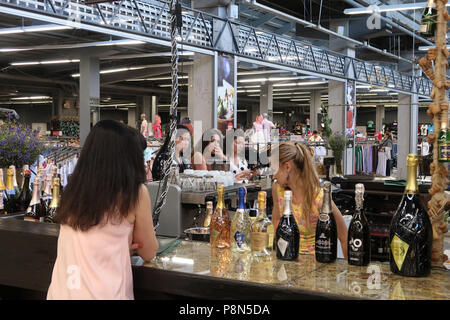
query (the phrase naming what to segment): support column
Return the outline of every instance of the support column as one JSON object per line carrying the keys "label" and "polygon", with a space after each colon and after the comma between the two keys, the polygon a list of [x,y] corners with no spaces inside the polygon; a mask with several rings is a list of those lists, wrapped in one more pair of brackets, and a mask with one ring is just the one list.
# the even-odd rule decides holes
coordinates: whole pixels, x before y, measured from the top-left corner
{"label": "support column", "polygon": [[319,115],[321,111],[321,91],[319,90],[314,90],[311,92],[310,107],[310,121],[311,129],[312,131],[317,130],[319,130],[320,125],[319,120]]}
{"label": "support column", "polygon": [[418,95],[409,95],[400,93],[398,96],[398,130],[397,139],[398,143],[397,146],[398,153],[397,160],[397,171],[398,169],[397,177],[400,179],[407,179],[407,173],[406,160],[408,153],[417,153],[417,137],[418,115]]}
{"label": "support column", "polygon": [[[332,120],[331,127],[332,131],[346,134],[346,115],[356,115],[356,86],[354,80],[348,80],[344,82],[329,80],[329,116]],[[330,36],[329,47],[332,50],[353,58],[355,57],[355,51],[354,44],[337,37]],[[354,143],[352,143],[344,150],[343,161],[343,174],[348,175],[355,174],[354,157]],[[349,36],[349,21],[330,21],[330,29],[336,33]],[[346,67],[348,79],[354,77],[354,71],[351,64]],[[356,132],[353,132],[353,137],[347,136],[354,142]],[[350,109],[347,113],[347,105],[352,106]]]}
{"label": "support column", "polygon": [[150,120],[153,124],[155,120],[155,115],[159,114],[158,113],[157,109],[158,103],[158,96],[152,96],[151,99],[151,118],[149,118],[149,122]]}
{"label": "support column", "polygon": [[80,61],[80,91],[79,95],[80,101],[79,117],[80,123],[80,145],[83,146],[91,128],[91,114],[96,111],[97,107],[95,106],[99,105],[100,91],[99,61],[98,57],[94,57],[87,55],[82,55]]}
{"label": "support column", "polygon": [[[214,69],[214,57],[195,53],[193,66],[188,71],[188,116],[192,122],[196,121],[200,121],[202,128],[202,133],[214,126],[214,114],[213,112],[215,104],[213,100],[214,92],[214,78],[215,74]],[[196,145],[201,138],[201,134],[195,134],[194,137],[194,145]]]}
{"label": "support column", "polygon": [[385,117],[385,107],[382,105],[377,105],[376,108],[376,123],[375,125],[376,131],[380,131],[382,128]]}
{"label": "support column", "polygon": [[135,128],[137,128],[136,113],[137,108],[129,108],[128,111],[128,118],[127,122],[128,126]]}
{"label": "support column", "polygon": [[270,119],[272,118],[273,108],[273,84],[265,84],[261,86],[259,113],[262,114],[267,113]]}
{"label": "support column", "polygon": [[145,114],[147,121],[151,121],[152,120],[151,115],[152,101],[152,97],[150,96],[143,96],[142,99],[142,113]]}

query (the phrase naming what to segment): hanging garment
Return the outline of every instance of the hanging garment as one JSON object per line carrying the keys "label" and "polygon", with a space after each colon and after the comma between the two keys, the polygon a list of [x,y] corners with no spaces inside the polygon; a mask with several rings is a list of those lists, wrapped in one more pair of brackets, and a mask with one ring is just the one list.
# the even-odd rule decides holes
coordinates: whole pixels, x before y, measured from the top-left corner
{"label": "hanging garment", "polygon": [[378,152],[378,164],[376,173],[383,176],[386,176],[386,153],[384,152]]}

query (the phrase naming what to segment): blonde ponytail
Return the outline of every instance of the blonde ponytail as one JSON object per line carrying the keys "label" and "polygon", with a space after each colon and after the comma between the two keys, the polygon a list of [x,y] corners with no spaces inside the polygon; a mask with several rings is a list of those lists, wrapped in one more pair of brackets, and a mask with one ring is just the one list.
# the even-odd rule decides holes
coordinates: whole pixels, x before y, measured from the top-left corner
{"label": "blonde ponytail", "polygon": [[302,144],[289,142],[284,142],[279,145],[278,149],[280,165],[292,160],[297,170],[300,179],[302,179],[304,187],[304,200],[301,206],[303,216],[307,230],[311,228],[311,216],[313,209],[315,200],[320,191],[320,181],[314,164],[313,157],[309,148]]}

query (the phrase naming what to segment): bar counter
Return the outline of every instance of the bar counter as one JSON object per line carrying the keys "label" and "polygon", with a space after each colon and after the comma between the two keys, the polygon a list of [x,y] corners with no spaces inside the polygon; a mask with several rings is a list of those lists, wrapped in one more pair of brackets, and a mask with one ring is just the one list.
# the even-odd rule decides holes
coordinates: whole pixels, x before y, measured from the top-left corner
{"label": "bar counter", "polygon": [[[322,264],[315,261],[314,256],[301,255],[296,262],[279,261],[273,252],[271,261],[257,261],[252,259],[250,254],[244,255],[232,254],[230,250],[211,250],[209,243],[184,240],[165,256],[159,256],[149,263],[133,266],[135,299],[170,299],[179,298],[212,299],[431,299],[450,299],[450,271],[438,268],[433,268],[430,276],[423,278],[407,278],[392,274],[387,263],[374,262],[369,267],[357,267],[348,265],[346,260],[339,260],[331,264]],[[0,270],[0,296],[7,297],[13,290],[20,291],[14,297],[40,299],[44,298],[50,282],[53,265],[55,260],[59,225],[52,225],[22,221],[13,219],[0,219],[0,255],[2,263]],[[376,281],[377,275],[374,271],[380,269],[378,287]]]}

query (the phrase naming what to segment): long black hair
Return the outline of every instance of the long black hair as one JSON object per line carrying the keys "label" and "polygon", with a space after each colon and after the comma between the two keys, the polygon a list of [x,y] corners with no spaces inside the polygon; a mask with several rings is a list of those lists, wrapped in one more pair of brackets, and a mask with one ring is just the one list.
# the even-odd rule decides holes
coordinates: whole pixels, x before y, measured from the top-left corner
{"label": "long black hair", "polygon": [[95,125],[87,137],[75,169],[63,191],[60,204],[55,217],[56,221],[62,224],[66,224],[77,230],[85,231],[103,221],[108,221],[114,218],[126,218],[131,210],[135,208],[138,202],[140,186],[146,181],[143,150],[145,146],[140,134],[137,130],[113,120],[102,120]]}

